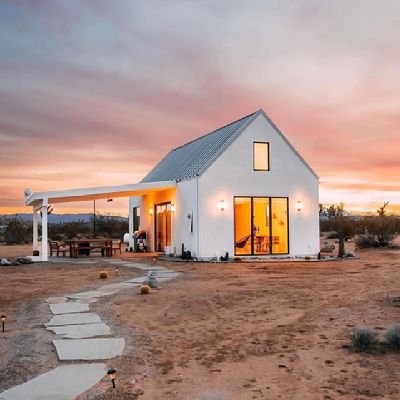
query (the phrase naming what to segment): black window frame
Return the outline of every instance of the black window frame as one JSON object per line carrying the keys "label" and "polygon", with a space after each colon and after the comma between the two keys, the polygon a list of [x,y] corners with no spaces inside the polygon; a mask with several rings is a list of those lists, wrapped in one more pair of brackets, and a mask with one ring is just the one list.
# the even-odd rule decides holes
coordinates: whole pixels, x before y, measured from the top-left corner
{"label": "black window frame", "polygon": [[[270,171],[270,142],[253,141],[253,171]],[[255,150],[256,144],[266,144],[267,146],[267,169],[259,169],[255,168]]]}

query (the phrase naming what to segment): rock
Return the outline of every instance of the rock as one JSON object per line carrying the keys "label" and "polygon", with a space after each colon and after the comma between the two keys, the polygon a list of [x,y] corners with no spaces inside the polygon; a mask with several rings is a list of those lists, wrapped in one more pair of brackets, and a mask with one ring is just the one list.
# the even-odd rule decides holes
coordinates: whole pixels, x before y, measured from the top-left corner
{"label": "rock", "polygon": [[1,265],[11,265],[11,263],[8,259],[4,258],[2,258],[0,262]]}

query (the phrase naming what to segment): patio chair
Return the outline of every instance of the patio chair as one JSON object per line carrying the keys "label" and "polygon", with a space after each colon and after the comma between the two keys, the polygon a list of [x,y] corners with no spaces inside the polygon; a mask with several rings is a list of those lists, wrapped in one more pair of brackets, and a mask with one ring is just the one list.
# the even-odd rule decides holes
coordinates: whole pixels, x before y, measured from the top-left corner
{"label": "patio chair", "polygon": [[122,253],[122,240],[112,240],[112,251],[115,255],[116,254],[118,250],[121,255]]}
{"label": "patio chair", "polygon": [[53,241],[49,240],[48,243],[49,243],[50,257],[54,256],[53,255],[53,252],[57,254],[56,255],[58,258],[61,252],[64,258],[69,250],[68,247],[60,244],[58,241]]}

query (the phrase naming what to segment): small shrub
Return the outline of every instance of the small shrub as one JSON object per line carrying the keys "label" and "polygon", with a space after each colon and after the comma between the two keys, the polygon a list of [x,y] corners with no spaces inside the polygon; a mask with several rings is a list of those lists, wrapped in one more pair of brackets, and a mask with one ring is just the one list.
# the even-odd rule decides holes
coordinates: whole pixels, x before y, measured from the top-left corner
{"label": "small shrub", "polygon": [[372,349],[377,343],[377,334],[373,329],[360,327],[359,328],[355,328],[355,330],[349,334],[350,341],[353,347],[356,351],[367,351]]}
{"label": "small shrub", "polygon": [[385,338],[385,343],[391,348],[396,350],[400,350],[400,324],[396,324],[387,330],[387,331],[384,336]]}
{"label": "small shrub", "polygon": [[108,272],[106,271],[101,271],[100,274],[100,279],[107,279],[108,277]]}
{"label": "small shrub", "polygon": [[196,400],[229,400],[229,396],[225,393],[220,391],[208,391],[201,394],[201,395],[196,398]]}
{"label": "small shrub", "polygon": [[375,237],[375,236],[368,234],[363,234],[365,235],[360,235],[356,238],[355,243],[357,247],[361,249],[365,248],[369,248],[378,247],[378,243]]}
{"label": "small shrub", "polygon": [[150,286],[148,285],[141,285],[140,289],[140,293],[143,294],[150,294],[151,290]]}

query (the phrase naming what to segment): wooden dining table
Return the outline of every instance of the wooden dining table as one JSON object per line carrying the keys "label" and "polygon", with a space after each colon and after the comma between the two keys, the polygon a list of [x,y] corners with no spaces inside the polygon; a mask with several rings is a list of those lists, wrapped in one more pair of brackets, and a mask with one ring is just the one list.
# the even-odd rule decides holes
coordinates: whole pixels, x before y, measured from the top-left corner
{"label": "wooden dining table", "polygon": [[83,255],[90,256],[91,252],[96,251],[100,252],[101,256],[106,257],[112,257],[112,239],[75,239],[69,241],[70,257],[74,258],[78,258],[78,257]]}

